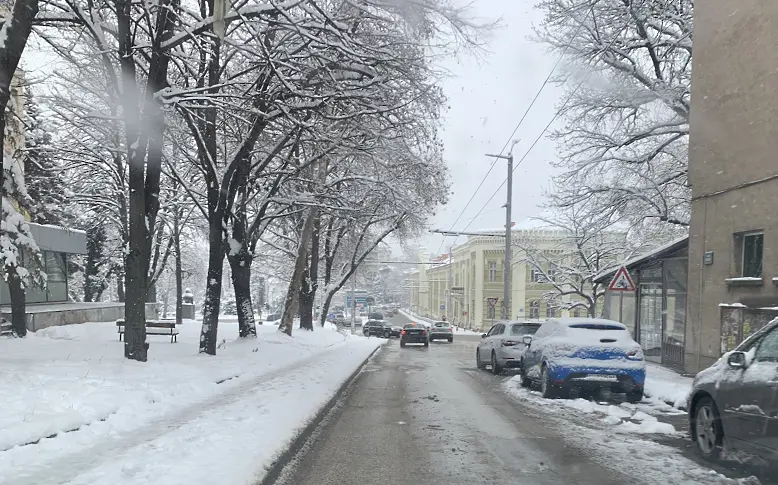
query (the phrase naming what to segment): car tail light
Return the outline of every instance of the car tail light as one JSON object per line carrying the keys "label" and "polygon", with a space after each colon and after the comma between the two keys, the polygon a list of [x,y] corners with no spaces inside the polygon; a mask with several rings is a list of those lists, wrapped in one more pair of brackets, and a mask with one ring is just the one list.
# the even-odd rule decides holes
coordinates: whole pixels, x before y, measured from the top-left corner
{"label": "car tail light", "polygon": [[517,345],[522,342],[511,340],[503,340],[502,342],[502,346],[505,347],[509,347]]}
{"label": "car tail light", "polygon": [[641,348],[637,348],[632,350],[628,352],[627,357],[630,360],[642,361],[644,357],[643,352]]}
{"label": "car tail light", "polygon": [[406,333],[405,329],[404,331],[403,329],[401,332],[401,335],[405,335]]}

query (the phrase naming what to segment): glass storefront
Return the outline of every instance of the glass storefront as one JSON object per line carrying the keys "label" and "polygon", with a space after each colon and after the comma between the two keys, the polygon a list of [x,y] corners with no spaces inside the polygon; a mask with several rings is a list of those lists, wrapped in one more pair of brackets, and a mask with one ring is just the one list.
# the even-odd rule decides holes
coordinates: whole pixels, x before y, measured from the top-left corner
{"label": "glass storefront", "polygon": [[[67,284],[67,271],[66,254],[64,253],[49,251],[42,251],[43,270],[47,275],[47,287],[44,289],[37,287],[26,288],[26,303],[32,303],[63,302],[68,301]],[[10,297],[7,285],[5,281],[0,281],[0,304],[10,304]]]}
{"label": "glass storefront", "polygon": [[658,266],[641,269],[639,273],[639,318],[638,322],[639,334],[638,341],[643,349],[646,359],[661,363],[662,322],[663,306],[662,297],[662,265]]}

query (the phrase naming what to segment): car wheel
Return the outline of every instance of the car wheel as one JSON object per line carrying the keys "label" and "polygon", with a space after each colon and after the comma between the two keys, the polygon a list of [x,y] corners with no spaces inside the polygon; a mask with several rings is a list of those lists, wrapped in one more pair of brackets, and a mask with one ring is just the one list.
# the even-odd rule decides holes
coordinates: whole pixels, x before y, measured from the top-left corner
{"label": "car wheel", "polygon": [[693,431],[697,449],[703,457],[710,460],[714,460],[718,458],[721,452],[724,435],[718,410],[713,400],[709,397],[705,397],[700,400],[695,408],[694,414]]}
{"label": "car wheel", "polygon": [[481,370],[485,369],[486,366],[482,363],[480,356],[480,349],[477,349],[476,354],[476,361],[477,369]]}
{"label": "car wheel", "polygon": [[639,389],[633,390],[627,393],[626,394],[626,398],[628,402],[633,403],[637,403],[643,400],[644,395],[643,394],[643,389],[641,388]]}
{"label": "car wheel", "polygon": [[543,365],[541,373],[541,393],[544,398],[551,399],[558,397],[558,390],[551,379],[546,365]]}
{"label": "car wheel", "polygon": [[493,351],[491,357],[491,361],[492,373],[495,375],[499,375],[502,373],[502,369],[497,362],[496,357],[496,355]]}
{"label": "car wheel", "polygon": [[384,336],[384,338],[389,339],[391,337],[390,333],[385,333]]}

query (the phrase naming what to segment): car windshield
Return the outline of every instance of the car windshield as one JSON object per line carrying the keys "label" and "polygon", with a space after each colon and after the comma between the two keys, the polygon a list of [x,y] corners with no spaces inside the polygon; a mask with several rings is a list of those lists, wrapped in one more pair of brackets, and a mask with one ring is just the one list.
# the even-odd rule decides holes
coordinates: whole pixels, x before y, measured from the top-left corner
{"label": "car windshield", "polygon": [[540,327],[540,325],[534,324],[527,325],[521,324],[515,324],[511,326],[510,335],[516,336],[523,335],[531,335],[536,333]]}

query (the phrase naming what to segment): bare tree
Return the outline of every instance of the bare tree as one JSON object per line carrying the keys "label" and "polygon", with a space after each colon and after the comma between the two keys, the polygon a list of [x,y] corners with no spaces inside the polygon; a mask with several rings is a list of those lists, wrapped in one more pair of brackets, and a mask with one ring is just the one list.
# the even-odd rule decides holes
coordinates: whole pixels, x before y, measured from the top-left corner
{"label": "bare tree", "polygon": [[537,38],[568,58],[572,73],[559,79],[568,85],[570,100],[559,109],[566,121],[565,127],[553,134],[560,144],[562,174],[556,177],[560,207],[586,205],[592,214],[606,213],[627,219],[634,225],[649,219],[681,226],[689,225],[690,191],[686,183],[690,101],[693,0],[543,0],[537,6],[546,13],[544,20],[537,30]]}
{"label": "bare tree", "polygon": [[535,274],[535,280],[549,285],[549,290],[542,296],[550,305],[566,310],[583,309],[591,317],[595,317],[604,297],[606,286],[593,280],[599,273],[620,263],[636,252],[638,248],[632,248],[626,231],[620,230],[606,218],[590,216],[586,207],[570,206],[559,211],[552,217],[539,219],[550,229],[561,231],[563,235],[553,247],[538,248],[530,239],[518,239],[513,246],[520,252],[522,261],[527,263]]}

